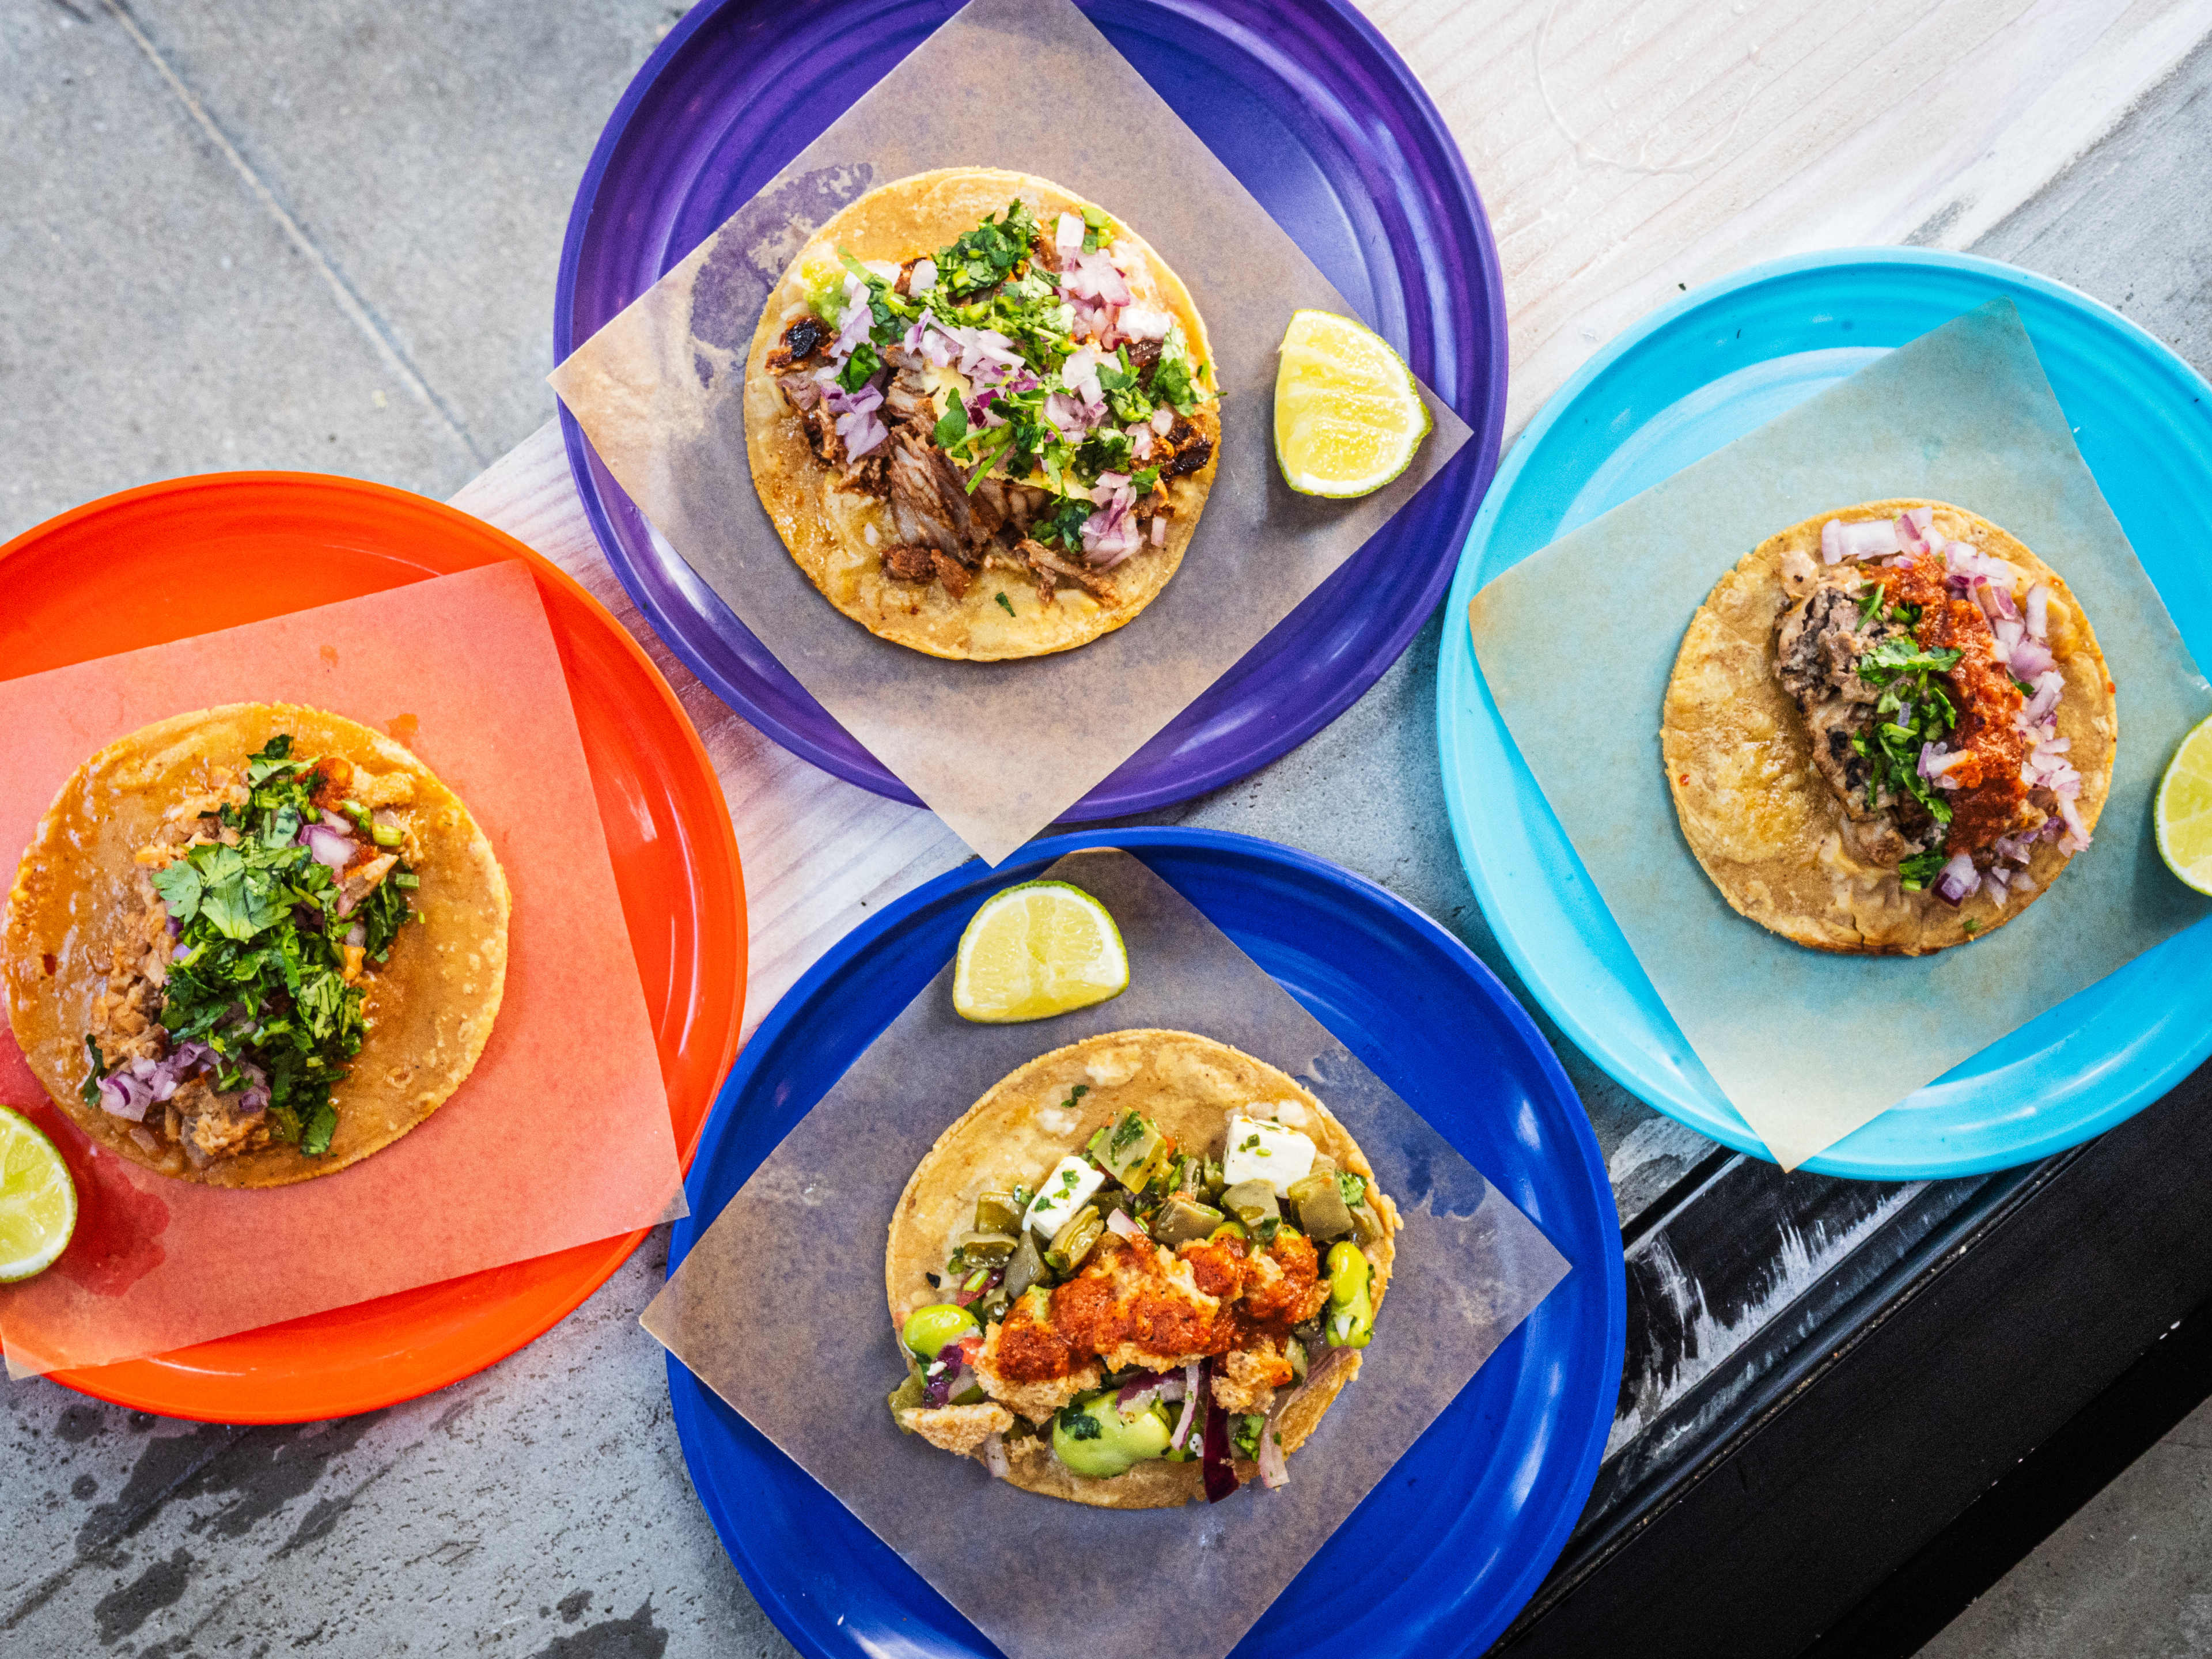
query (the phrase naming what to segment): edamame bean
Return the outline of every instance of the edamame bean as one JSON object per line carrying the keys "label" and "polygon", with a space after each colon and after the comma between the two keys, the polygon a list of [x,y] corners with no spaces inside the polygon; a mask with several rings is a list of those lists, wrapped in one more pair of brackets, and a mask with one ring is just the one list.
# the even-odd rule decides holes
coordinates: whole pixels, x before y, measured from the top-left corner
{"label": "edamame bean", "polygon": [[1054,1419],[1052,1444],[1054,1455],[1075,1474],[1094,1479],[1111,1478],[1125,1472],[1139,1462],[1158,1457],[1166,1451],[1173,1428],[1156,1401],[1130,1416],[1120,1413],[1110,1394],[1102,1394],[1063,1410]]}
{"label": "edamame bean", "polygon": [[906,1320],[902,1334],[903,1342],[917,1357],[926,1361],[934,1359],[945,1345],[981,1332],[980,1325],[967,1309],[953,1304],[938,1304],[917,1309]]}
{"label": "edamame bean", "polygon": [[1330,1346],[1365,1347],[1371,1339],[1373,1314],[1370,1291],[1370,1267],[1363,1252],[1348,1240],[1333,1245],[1326,1260],[1329,1273],[1330,1304],[1325,1322],[1326,1340]]}

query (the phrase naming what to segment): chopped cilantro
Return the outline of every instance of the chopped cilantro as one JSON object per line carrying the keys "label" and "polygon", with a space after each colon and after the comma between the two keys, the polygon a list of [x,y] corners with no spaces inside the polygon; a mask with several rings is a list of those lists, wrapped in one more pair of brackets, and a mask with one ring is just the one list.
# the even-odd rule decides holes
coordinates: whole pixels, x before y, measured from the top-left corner
{"label": "chopped cilantro", "polygon": [[883,368],[883,361],[872,344],[865,342],[857,346],[839,373],[838,382],[847,392],[857,392]]}
{"label": "chopped cilantro", "polygon": [[1364,1202],[1366,1188],[1365,1178],[1357,1174],[1346,1171],[1339,1171],[1336,1179],[1340,1197],[1348,1209],[1357,1208]]}
{"label": "chopped cilantro", "polygon": [[296,839],[322,778],[313,760],[295,757],[289,734],[280,733],[247,763],[249,799],[242,811],[226,807],[218,821],[240,831],[236,846],[212,843],[192,848],[150,877],[178,931],[179,954],[170,968],[159,1018],[172,1043],[201,1042],[212,1051],[213,1085],[221,1092],[242,1091],[265,1079],[270,1122],[277,1133],[312,1156],[327,1152],[337,1121],[331,1095],[365,1040],[364,989],[344,980],[344,937],[356,923],[363,928],[365,956],[380,963],[412,912],[405,893],[418,881],[402,860],[377,887],[343,916],[341,879]]}
{"label": "chopped cilantro", "polygon": [[1011,617],[1014,617],[1016,613],[1009,599],[1004,591],[994,593],[995,602]]}
{"label": "chopped cilantro", "polygon": [[1970,938],[1978,931],[1982,924],[1978,917],[1966,917],[1962,923],[1963,931]]}
{"label": "chopped cilantro", "polygon": [[1006,281],[1027,258],[1038,227],[1027,205],[1017,198],[1001,216],[986,216],[978,226],[936,253],[939,287],[948,297],[956,299],[991,289]]}
{"label": "chopped cilantro", "polygon": [[84,1039],[90,1062],[90,1073],[80,1091],[81,1098],[88,1103],[95,1103],[99,1098],[100,1080],[106,1075],[109,1068],[94,1036],[88,1032]]}
{"label": "chopped cilantro", "polygon": [[1899,884],[1903,890],[1912,891],[1923,890],[1936,878],[1948,861],[1948,854],[1940,847],[1905,859],[1899,866]]}
{"label": "chopped cilantro", "polygon": [[1073,1109],[1083,1095],[1090,1091],[1090,1085],[1079,1084],[1073,1086],[1068,1097],[1061,1104],[1061,1109],[1066,1110]]}

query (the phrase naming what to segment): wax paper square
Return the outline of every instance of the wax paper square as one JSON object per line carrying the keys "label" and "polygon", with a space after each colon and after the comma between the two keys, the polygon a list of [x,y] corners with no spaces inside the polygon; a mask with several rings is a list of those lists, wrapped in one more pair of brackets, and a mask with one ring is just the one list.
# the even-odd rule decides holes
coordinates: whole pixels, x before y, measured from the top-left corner
{"label": "wax paper square", "polygon": [[[1404,475],[1362,501],[1322,501],[1290,492],[1273,462],[1272,415],[1278,345],[1295,307],[1358,314],[1215,156],[1068,0],[972,0],[663,279],[558,367],[551,382],[624,489],[664,538],[814,697],[989,863],[998,863],[1104,778],[1231,668],[1450,460],[1471,434],[1455,415],[1423,387],[1435,426]],[[811,231],[867,189],[933,167],[991,165],[1042,176],[1127,216],[1189,287],[1212,340],[1224,425],[1217,477],[1184,561],[1165,590],[1127,626],[1072,652],[1000,664],[941,660],[874,637],[817,593],[790,557],[754,493],[744,436],[742,363],[770,290]],[[1020,741],[979,742],[979,734],[1015,732]]]}
{"label": "wax paper square", "polygon": [[[1228,1651],[1569,1267],[1532,1223],[1411,1108],[1182,896],[1132,855],[1111,850],[1072,854],[1046,873],[1079,884],[1108,905],[1130,950],[1131,986],[1116,1000],[1045,1022],[974,1025],[951,1012],[950,964],[898,1015],[751,1176],[692,1249],[642,1322],[711,1388],[836,1497],[1014,1659],[1096,1658],[1107,1618],[1112,1651],[1213,1659]],[[1023,1492],[895,1430],[884,1403],[902,1368],[884,1293],[886,1227],[908,1178],[945,1127],[1000,1079],[1037,1055],[1098,1033],[1149,1027],[1195,1030],[1267,1060],[1304,1082],[1351,1130],[1404,1217],[1387,1295],[1361,1371],[1289,1465],[1289,1485],[1270,1492],[1253,1486],[1218,1504],[1130,1512],[1095,1509]],[[758,1285],[777,1285],[778,1317],[757,1318]],[[1052,1564],[1036,1584],[1018,1566]]]}
{"label": "wax paper square", "polygon": [[68,1157],[81,1195],[78,1229],[64,1256],[42,1276],[0,1290],[0,1330],[11,1376],[145,1356],[503,1265],[652,1224],[681,1203],[680,1174],[655,1042],[558,651],[529,568],[512,562],[0,684],[0,854],[9,870],[70,774],[104,744],[158,719],[232,702],[295,702],[337,712],[398,738],[457,792],[490,841],[513,892],[508,964],[499,1019],[471,1076],[432,1116],[383,1150],[336,1174],[282,1188],[233,1191],[172,1180],[100,1149],[46,1100],[9,1032],[0,1028],[0,1103],[26,1107]]}
{"label": "wax paper square", "polygon": [[[1662,999],[1716,1082],[1784,1167],[1791,1169],[2016,1028],[2212,912],[2166,870],[2153,842],[2149,805],[2160,775],[2182,735],[2212,708],[2208,684],[2083,461],[2015,308],[2001,299],[1949,322],[1518,563],[1479,592],[1469,609],[1474,647],[1490,691],[1553,810]],[[2062,574],[2083,601],[2118,687],[2119,737],[2112,787],[2094,840],[2027,913],[1983,939],[1917,958],[1841,956],[1799,946],[1736,915],[1706,877],[1681,836],[1665,780],[1658,734],[1665,686],[1691,616],[1747,548],[1819,511],[1900,495],[1946,500],[1978,513],[2017,536]]]}

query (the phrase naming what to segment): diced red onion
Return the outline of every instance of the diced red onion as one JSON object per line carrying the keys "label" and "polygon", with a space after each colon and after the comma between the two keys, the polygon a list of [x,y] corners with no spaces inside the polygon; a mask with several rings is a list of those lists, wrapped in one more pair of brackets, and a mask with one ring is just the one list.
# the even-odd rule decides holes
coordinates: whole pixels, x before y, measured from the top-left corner
{"label": "diced red onion", "polygon": [[1287,1474],[1283,1451],[1278,1438],[1278,1413],[1271,1413],[1263,1422],[1260,1433],[1260,1449],[1257,1462],[1261,1482],[1267,1490],[1278,1489],[1287,1483]]}
{"label": "diced red onion", "polygon": [[1979,879],[1970,855],[1962,852],[1953,856],[1944,866],[1935,884],[1937,894],[1952,905],[1959,904],[1973,891]]}
{"label": "diced red onion", "polygon": [[1822,562],[1831,565],[1845,559],[1863,559],[1887,556],[1904,550],[1895,522],[1887,519],[1846,524],[1832,519],[1822,527]]}
{"label": "diced red onion", "polygon": [[2060,850],[2070,854],[2083,850],[2091,844],[2092,837],[2075,797],[2061,793],[2057,805],[2067,832],[2059,843]]}
{"label": "diced red onion", "polygon": [[1073,255],[1081,250],[1085,233],[1085,222],[1079,216],[1070,212],[1061,212],[1056,220],[1054,241],[1056,251],[1063,256]]}
{"label": "diced red onion", "polygon": [[915,262],[909,274],[908,292],[910,296],[927,293],[937,286],[938,269],[933,258],[923,257]]}
{"label": "diced red onion", "polygon": [[1120,1386],[1115,1395],[1115,1408],[1125,1415],[1131,1414],[1157,1395],[1162,1383],[1167,1379],[1167,1374],[1141,1371]]}
{"label": "diced red onion", "polygon": [[1930,533],[1933,513],[1931,508],[1922,507],[1909,509],[1899,517],[1898,525],[1900,541],[1908,553],[1923,553],[1935,550],[1935,544]]}
{"label": "diced red onion", "polygon": [[1150,538],[1151,544],[1156,547],[1164,547],[1166,538],[1169,520],[1164,516],[1156,516],[1151,520]]}
{"label": "diced red onion", "polygon": [[1144,1232],[1126,1211],[1116,1208],[1109,1212],[1107,1220],[1108,1230],[1125,1239],[1134,1239],[1146,1237]]}
{"label": "diced red onion", "polygon": [[1139,422],[1126,428],[1126,434],[1130,440],[1133,458],[1140,461],[1148,459],[1153,447],[1154,434],[1149,422]]}
{"label": "diced red onion", "polygon": [[349,928],[344,937],[344,943],[357,949],[366,945],[367,931],[364,924],[356,922]]}
{"label": "diced red onion", "polygon": [[[1996,643],[1996,654],[2000,661],[2009,664],[2014,650],[2024,642],[2025,637],[2024,625],[2017,619],[1997,617],[1991,620],[1991,629]],[[1988,583],[1980,583],[1976,591],[1978,595],[1994,592]]]}
{"label": "diced red onion", "polygon": [[822,381],[800,378],[787,389],[787,394],[795,407],[802,411],[811,408],[820,398]]}
{"label": "diced red onion", "polygon": [[1993,843],[1993,850],[2002,858],[2016,864],[2026,865],[2030,861],[2032,850],[2030,842],[2017,836],[1999,837]]}
{"label": "diced red onion", "polygon": [[2026,614],[2028,635],[2039,643],[2048,639],[2048,606],[2051,596],[2047,585],[2038,583],[2029,588],[2026,599]]}
{"label": "diced red onion", "polygon": [[170,960],[173,963],[182,960],[191,954],[192,948],[179,943],[173,948]]}
{"label": "diced red onion", "polygon": [[2034,675],[2021,677],[2030,681],[2034,689],[2018,717],[2024,727],[2041,720],[2055,710],[2063,690],[2064,677],[2053,666]]}
{"label": "diced red onion", "polygon": [[1175,412],[1170,406],[1164,404],[1154,410],[1151,420],[1152,428],[1156,434],[1164,435],[1170,432],[1174,423]]}
{"label": "diced red onion", "polygon": [[2032,682],[2055,667],[2055,659],[2047,644],[2032,638],[2023,638],[2011,648],[2008,665],[2015,678]]}
{"label": "diced red onion", "polygon": [[2002,867],[1994,867],[1984,876],[1983,892],[2002,908],[2007,903],[2009,895],[2008,884]]}
{"label": "diced red onion", "polygon": [[1170,1443],[1171,1449],[1181,1449],[1184,1445],[1195,1417],[1204,1391],[1201,1361],[1190,1361],[1184,1367],[1184,1407]]}
{"label": "diced red onion", "polygon": [[1075,254],[1070,261],[1062,283],[1063,291],[1074,299],[1099,301],[1110,307],[1127,306],[1133,297],[1122,276],[1108,255],[1101,252]]}
{"label": "diced red onion", "polygon": [[1004,1480],[1010,1477],[1010,1468],[1001,1434],[994,1431],[985,1438],[980,1448],[984,1463],[993,1478]]}
{"label": "diced red onion", "polygon": [[307,846],[316,861],[334,870],[342,870],[358,852],[358,845],[354,840],[331,827],[326,821],[302,826],[296,838],[300,843]]}
{"label": "diced red onion", "polygon": [[1992,623],[2001,620],[2014,622],[2015,638],[2024,632],[2024,626],[2016,622],[2019,615],[2008,583],[1992,580],[1984,574],[1977,574],[1971,578],[1972,595]]}
{"label": "diced red onion", "polygon": [[874,320],[866,287],[855,277],[848,276],[846,280],[847,304],[840,314],[839,331],[831,348],[833,357],[840,359],[849,357],[860,345],[870,342]]}

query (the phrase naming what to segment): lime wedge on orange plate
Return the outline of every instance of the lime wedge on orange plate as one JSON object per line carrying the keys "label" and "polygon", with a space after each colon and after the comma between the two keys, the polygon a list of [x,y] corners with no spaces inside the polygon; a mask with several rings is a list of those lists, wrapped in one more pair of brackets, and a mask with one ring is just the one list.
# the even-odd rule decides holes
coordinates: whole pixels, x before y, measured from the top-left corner
{"label": "lime wedge on orange plate", "polygon": [[70,1239],[77,1213],[76,1193],[69,1169],[49,1138],[15,1109],[0,1107],[0,1283],[11,1283],[37,1275],[60,1256]]}

